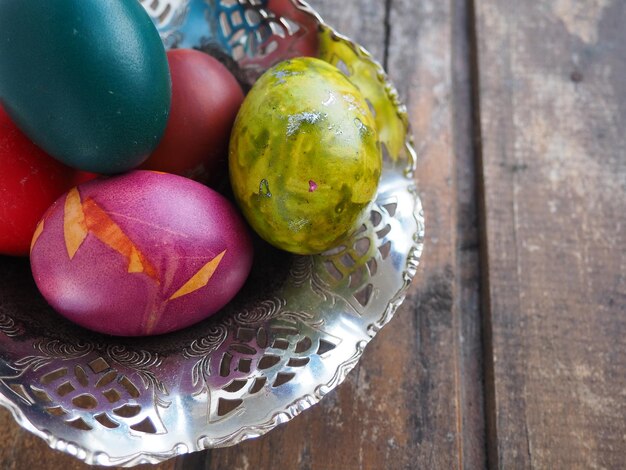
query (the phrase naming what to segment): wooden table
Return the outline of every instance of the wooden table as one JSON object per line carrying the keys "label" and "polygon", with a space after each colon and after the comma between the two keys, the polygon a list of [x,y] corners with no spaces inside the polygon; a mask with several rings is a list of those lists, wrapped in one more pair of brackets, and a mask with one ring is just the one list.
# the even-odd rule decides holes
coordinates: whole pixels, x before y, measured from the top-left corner
{"label": "wooden table", "polygon": [[[419,155],[418,181],[427,217],[427,241],[420,271],[407,300],[396,316],[368,348],[362,362],[342,386],[314,408],[262,438],[233,448],[195,454],[161,465],[160,469],[426,469],[477,468],[613,469],[626,467],[626,142],[626,3],[620,0],[538,0],[523,2],[504,0],[311,0],[311,4],[337,29],[360,42],[384,64],[408,106]],[[43,442],[23,431],[2,411],[0,467],[4,469],[85,468],[70,457],[50,451]]]}

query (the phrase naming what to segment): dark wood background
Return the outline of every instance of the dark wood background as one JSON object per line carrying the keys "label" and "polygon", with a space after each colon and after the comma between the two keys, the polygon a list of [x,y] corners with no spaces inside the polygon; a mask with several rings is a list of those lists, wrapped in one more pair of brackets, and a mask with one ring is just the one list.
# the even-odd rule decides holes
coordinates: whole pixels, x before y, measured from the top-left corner
{"label": "dark wood background", "polygon": [[[626,47],[626,3],[621,0],[329,0],[309,0],[329,23],[367,47],[386,68],[408,106],[419,157],[417,176],[427,218],[427,240],[421,268],[409,296],[395,318],[369,346],[361,363],[343,385],[317,406],[262,438],[231,448],[195,454],[154,467],[161,469],[436,469],[464,468],[611,469],[626,468]],[[14,424],[7,411],[0,412],[0,467],[4,469],[82,469],[86,466],[53,450]]]}

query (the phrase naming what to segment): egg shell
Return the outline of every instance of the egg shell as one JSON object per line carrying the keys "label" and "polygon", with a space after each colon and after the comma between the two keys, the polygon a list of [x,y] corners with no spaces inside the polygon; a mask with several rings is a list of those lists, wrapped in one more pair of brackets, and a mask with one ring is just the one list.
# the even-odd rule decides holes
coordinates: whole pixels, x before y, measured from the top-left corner
{"label": "egg shell", "polygon": [[315,58],[296,58],[278,64],[263,74],[249,92],[239,112],[232,131],[229,155],[230,180],[238,205],[251,226],[263,239],[281,249],[298,254],[316,254],[338,246],[361,226],[367,214],[367,207],[376,194],[382,169],[382,157],[375,120],[362,93],[338,68]]}
{"label": "egg shell", "polygon": [[252,246],[247,227],[232,205],[215,191],[184,177],[148,171],[135,171],[125,175],[92,181],[71,190],[54,203],[40,223],[33,239],[31,257],[33,276],[42,294],[56,311],[77,324],[102,333],[124,336],[139,336],[165,333],[183,328],[211,316],[232,299],[244,284],[252,265]]}
{"label": "egg shell", "polygon": [[60,163],[48,155],[30,141],[14,124],[0,105],[0,254],[19,256],[28,256],[30,243],[37,224],[50,205],[59,197],[74,185],[74,181],[80,177],[77,171]]}
{"label": "egg shell", "polygon": [[243,92],[237,80],[221,62],[205,53],[190,49],[174,49],[167,52],[172,80],[172,102],[166,130],[158,147],[141,167],[143,169],[162,171],[182,175],[213,186],[228,178],[228,146],[231,129],[244,97]]}
{"label": "egg shell", "polygon": [[97,173],[110,174],[128,171],[143,162],[157,145],[164,131],[170,107],[171,85],[165,50],[155,26],[139,2],[124,0],[68,0],[58,1],[20,0],[16,1],[0,1],[0,100],[13,120],[26,135],[50,155],[72,167]]}

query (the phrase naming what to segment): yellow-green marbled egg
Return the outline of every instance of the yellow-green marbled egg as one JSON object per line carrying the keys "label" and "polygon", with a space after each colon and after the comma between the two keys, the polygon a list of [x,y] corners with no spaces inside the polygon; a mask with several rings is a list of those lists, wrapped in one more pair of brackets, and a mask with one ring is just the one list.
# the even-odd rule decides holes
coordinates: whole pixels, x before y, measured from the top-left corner
{"label": "yellow-green marbled egg", "polygon": [[321,60],[310,58],[299,58],[283,62],[266,72],[256,83],[244,101],[232,131],[229,156],[230,177],[237,201],[249,223],[262,238],[279,248],[298,254],[316,254],[338,246],[359,227],[366,208],[375,195],[381,172],[382,162],[374,117],[361,93],[339,69]]}

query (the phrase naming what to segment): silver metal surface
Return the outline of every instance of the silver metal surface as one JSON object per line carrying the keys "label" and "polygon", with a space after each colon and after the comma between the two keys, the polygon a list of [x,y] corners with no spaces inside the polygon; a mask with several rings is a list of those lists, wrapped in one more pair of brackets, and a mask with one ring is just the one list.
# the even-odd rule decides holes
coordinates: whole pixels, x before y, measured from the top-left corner
{"label": "silver metal surface", "polygon": [[360,358],[368,342],[389,321],[402,301],[415,272],[422,252],[424,231],[423,214],[412,175],[415,164],[405,110],[383,71],[364,50],[332,31],[303,1],[271,1],[268,5],[280,5],[281,18],[262,1],[145,0],[141,2],[154,19],[167,47],[212,45],[234,56],[250,81],[271,64],[295,54],[293,44],[316,35],[320,38],[320,56],[340,66],[359,85],[377,114],[386,161],[380,186],[368,220],[349,243],[323,255],[310,257],[289,256],[265,247],[257,258],[253,273],[245,288],[220,316],[178,333],[147,339],[117,339],[91,334],[60,319],[39,296],[24,263],[8,260],[0,266],[0,403],[10,410],[20,425],[46,440],[53,447],[92,464],[129,466],[149,462],[159,462],[177,455],[203,449],[231,445],[261,435],[317,403],[326,394],[341,383]]}

